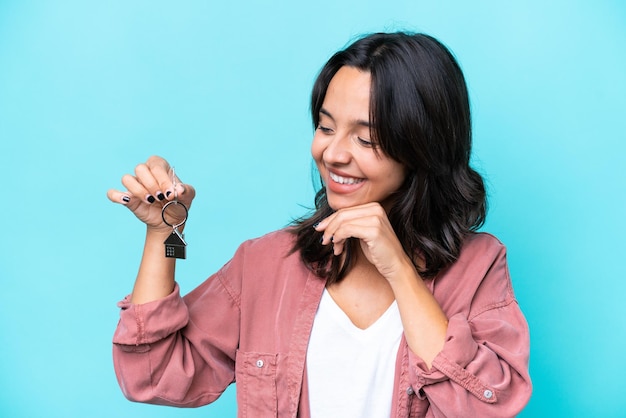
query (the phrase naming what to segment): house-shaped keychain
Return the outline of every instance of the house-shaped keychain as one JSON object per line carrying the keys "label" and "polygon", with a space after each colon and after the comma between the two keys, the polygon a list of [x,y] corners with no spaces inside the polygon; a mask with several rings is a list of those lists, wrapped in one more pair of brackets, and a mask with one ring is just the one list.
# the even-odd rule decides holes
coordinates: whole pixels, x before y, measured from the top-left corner
{"label": "house-shaped keychain", "polygon": [[186,243],[184,240],[184,236],[175,228],[168,238],[164,241],[165,247],[165,257],[172,258],[186,259]]}

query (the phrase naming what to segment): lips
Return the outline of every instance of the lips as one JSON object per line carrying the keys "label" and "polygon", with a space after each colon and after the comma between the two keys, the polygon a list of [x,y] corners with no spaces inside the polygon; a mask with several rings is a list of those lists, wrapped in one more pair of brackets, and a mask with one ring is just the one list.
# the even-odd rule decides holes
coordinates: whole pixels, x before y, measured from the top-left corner
{"label": "lips", "polygon": [[350,196],[362,188],[366,183],[366,179],[357,177],[350,176],[343,172],[337,172],[336,170],[330,171],[329,169],[326,185],[327,195],[329,199],[333,199],[333,196]]}
{"label": "lips", "polygon": [[363,178],[359,178],[344,176],[339,175],[335,173],[329,171],[329,176],[332,181],[339,184],[344,185],[352,185],[360,183],[364,181],[364,179]]}

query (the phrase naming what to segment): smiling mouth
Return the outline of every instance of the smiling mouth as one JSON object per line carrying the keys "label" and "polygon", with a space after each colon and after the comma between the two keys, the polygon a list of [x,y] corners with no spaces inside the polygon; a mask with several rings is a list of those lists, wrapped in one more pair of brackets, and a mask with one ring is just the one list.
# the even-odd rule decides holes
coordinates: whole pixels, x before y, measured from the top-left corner
{"label": "smiling mouth", "polygon": [[329,177],[336,183],[349,185],[361,183],[365,180],[361,178],[345,177],[337,175],[331,172],[329,172]]}

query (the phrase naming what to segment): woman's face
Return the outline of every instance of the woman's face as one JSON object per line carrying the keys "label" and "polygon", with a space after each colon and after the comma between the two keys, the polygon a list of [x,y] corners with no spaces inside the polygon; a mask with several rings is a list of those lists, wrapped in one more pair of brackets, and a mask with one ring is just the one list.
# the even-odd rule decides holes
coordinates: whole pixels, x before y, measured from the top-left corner
{"label": "woman's face", "polygon": [[369,112],[371,80],[370,73],[361,71],[353,67],[344,66],[333,77],[328,87],[319,116],[319,123],[314,136],[311,151],[326,188],[328,202],[330,207],[335,210],[367,203],[378,202],[385,206],[386,201],[392,193],[399,189],[405,179],[405,170],[403,165],[387,156],[371,142]]}

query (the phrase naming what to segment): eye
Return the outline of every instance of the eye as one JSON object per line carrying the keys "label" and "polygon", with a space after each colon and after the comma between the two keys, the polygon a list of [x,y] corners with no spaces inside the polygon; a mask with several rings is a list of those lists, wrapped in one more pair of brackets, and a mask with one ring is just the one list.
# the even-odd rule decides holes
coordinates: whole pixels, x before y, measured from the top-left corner
{"label": "eye", "polygon": [[333,133],[333,130],[330,128],[320,125],[318,125],[317,128],[320,131],[325,134],[329,134]]}
{"label": "eye", "polygon": [[369,148],[375,148],[376,146],[376,144],[371,141],[370,140],[359,137],[356,137],[356,140],[359,145]]}

